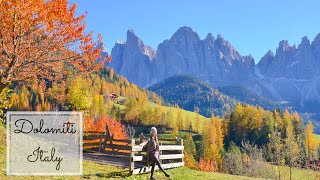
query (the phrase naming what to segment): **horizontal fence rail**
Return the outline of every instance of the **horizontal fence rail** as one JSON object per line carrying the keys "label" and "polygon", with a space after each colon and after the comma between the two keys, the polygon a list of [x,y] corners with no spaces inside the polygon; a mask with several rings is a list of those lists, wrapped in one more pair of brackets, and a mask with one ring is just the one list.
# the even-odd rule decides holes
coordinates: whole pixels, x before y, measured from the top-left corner
{"label": "horizontal fence rail", "polygon": [[[161,143],[159,147],[160,153],[160,158],[159,156],[160,161],[165,160],[169,160],[168,163],[163,163],[162,166],[165,169],[183,166],[184,164],[184,158],[183,149],[184,151],[183,139],[179,139],[178,144],[179,145],[161,145]],[[146,156],[139,154],[136,155],[136,153],[141,153],[142,149],[143,151],[143,146],[135,144],[135,139],[132,139],[131,142],[132,149],[130,155],[130,162],[129,169],[132,175],[133,174],[137,174],[149,172],[151,171],[151,166],[147,167]],[[136,168],[135,165],[136,162],[142,162],[146,165],[145,166]],[[175,160],[181,162],[170,162],[170,160]],[[165,150],[166,152],[167,150],[166,154],[163,154]],[[157,165],[155,168],[158,169]]]}

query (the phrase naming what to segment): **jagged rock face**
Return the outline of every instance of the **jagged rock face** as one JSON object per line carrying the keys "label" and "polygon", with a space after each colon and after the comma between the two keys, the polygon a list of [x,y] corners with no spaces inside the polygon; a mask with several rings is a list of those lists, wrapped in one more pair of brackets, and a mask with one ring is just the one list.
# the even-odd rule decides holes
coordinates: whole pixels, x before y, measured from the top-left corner
{"label": "jagged rock face", "polygon": [[101,55],[101,58],[97,60],[101,62],[102,61],[104,57],[108,56],[108,53],[106,48],[103,42],[101,42],[97,44],[99,45],[96,46],[96,48],[102,50],[100,51]]}
{"label": "jagged rock face", "polygon": [[[261,73],[260,78],[257,79],[262,86],[269,89],[269,92],[275,92],[270,97],[277,100],[286,101],[304,111],[311,111],[310,107],[315,105],[320,106],[320,33],[312,43],[305,37],[303,37],[301,42],[298,46],[298,48],[289,45],[287,41],[281,41],[275,55],[270,51],[261,59],[257,66]],[[312,110],[314,113],[316,110]]]}
{"label": "jagged rock face", "polygon": [[188,27],[182,27],[172,37],[169,41],[168,39],[158,46],[156,58],[154,62],[156,65],[157,75],[162,79],[178,74],[189,74],[194,75],[207,82],[217,85],[223,85],[233,83],[240,83],[244,81],[253,73],[254,61],[252,57],[243,57],[235,50],[229,42],[224,40],[220,35],[216,39],[210,34],[207,35],[206,39],[200,40],[199,36]]}
{"label": "jagged rock face", "polygon": [[273,78],[277,78],[281,77],[299,79],[310,79],[314,77],[319,75],[319,61],[320,59],[317,54],[319,54],[316,43],[314,41],[312,46],[307,38],[308,37],[303,37],[301,42],[297,48],[294,46],[290,46],[287,41],[281,41],[277,50],[275,56],[271,55],[269,51],[261,60],[257,65],[259,68],[262,74]]}
{"label": "jagged rock face", "polygon": [[217,85],[224,85],[232,83],[240,84],[248,80],[254,71],[254,59],[250,56],[241,56],[232,46],[229,42],[224,40],[220,35],[215,39],[210,33],[203,41],[199,38],[198,34],[188,27],[182,27],[168,40],[163,41],[158,47],[156,51],[149,47],[143,44],[142,40],[135,36],[132,31],[128,31],[127,36],[127,41],[121,44],[117,42],[113,49],[111,55],[114,61],[110,63],[110,67],[114,68],[116,72],[127,77],[131,81],[141,86],[145,87],[171,76],[182,74],[191,74],[207,82]]}
{"label": "jagged rock face", "polygon": [[152,77],[153,72],[152,71],[151,62],[155,55],[155,51],[151,48],[143,44],[142,40],[137,37],[132,30],[128,30],[127,35],[127,41],[125,42],[117,41],[113,49],[112,50],[111,55],[113,59],[110,63],[109,66],[113,68],[116,72],[126,77],[130,81],[136,83],[137,85],[144,86],[146,82],[150,82]]}

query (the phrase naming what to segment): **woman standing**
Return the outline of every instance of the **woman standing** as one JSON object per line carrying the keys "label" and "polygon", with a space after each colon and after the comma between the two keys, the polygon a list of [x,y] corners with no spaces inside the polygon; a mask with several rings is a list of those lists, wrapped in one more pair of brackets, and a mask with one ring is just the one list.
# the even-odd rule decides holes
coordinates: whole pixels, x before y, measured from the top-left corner
{"label": "woman standing", "polygon": [[153,178],[155,165],[158,165],[159,169],[164,173],[166,177],[169,177],[169,174],[166,173],[161,166],[160,162],[159,161],[159,154],[160,156],[159,150],[159,146],[157,134],[157,129],[154,127],[152,127],[150,133],[150,137],[148,141],[144,146],[147,150],[147,162],[149,167],[150,163],[152,167],[151,170],[151,175],[150,180],[151,180],[155,179]]}

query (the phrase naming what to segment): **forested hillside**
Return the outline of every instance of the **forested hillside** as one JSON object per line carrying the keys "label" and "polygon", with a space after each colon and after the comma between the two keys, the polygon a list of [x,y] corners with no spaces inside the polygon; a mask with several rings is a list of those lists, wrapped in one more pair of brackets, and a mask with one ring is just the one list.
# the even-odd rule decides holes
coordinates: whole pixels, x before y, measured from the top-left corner
{"label": "forested hillside", "polygon": [[221,116],[223,116],[226,111],[230,112],[235,105],[237,101],[234,99],[227,96],[220,92],[216,89],[209,85],[198,80],[191,76],[181,75],[179,76],[174,76],[166,79],[148,88],[149,90],[154,92],[161,96],[165,101],[171,104],[178,104],[182,108],[191,111],[195,111],[207,117],[210,117],[212,113]]}
{"label": "forested hillside", "polygon": [[243,104],[248,104],[256,106],[260,106],[264,108],[265,109],[272,110],[278,107],[280,107],[280,104],[278,104],[267,98],[262,96],[260,96],[245,88],[246,87],[236,86],[221,86],[223,87],[218,87],[218,90],[226,95],[235,99],[240,102],[245,103]]}

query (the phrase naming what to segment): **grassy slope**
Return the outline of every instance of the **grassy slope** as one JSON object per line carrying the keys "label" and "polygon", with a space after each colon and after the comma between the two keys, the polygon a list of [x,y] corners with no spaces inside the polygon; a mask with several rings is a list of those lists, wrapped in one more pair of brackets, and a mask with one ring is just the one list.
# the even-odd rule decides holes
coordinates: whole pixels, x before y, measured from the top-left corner
{"label": "grassy slope", "polygon": [[[295,180],[315,180],[320,179],[320,172],[317,172],[312,170],[308,170],[295,168],[293,171],[292,175],[292,179]],[[290,179],[290,171],[289,167],[280,167],[281,175],[281,179]],[[278,172],[278,168],[276,165],[274,168],[276,172],[277,174]]]}
{"label": "grassy slope", "polygon": [[[179,110],[178,108],[166,106],[162,106],[163,110],[169,112],[167,111],[171,111],[173,114],[173,115],[175,119],[177,115]],[[185,119],[187,115],[188,118],[193,119],[195,119],[197,115],[197,113],[181,109],[183,113],[182,114],[186,116],[184,117]],[[150,102],[149,106],[154,107],[159,107],[160,105]],[[203,120],[209,120],[209,118],[207,118],[201,115],[199,115],[200,119]]]}
{"label": "grassy slope", "polygon": [[[163,106],[162,105],[163,110],[167,112],[170,111],[173,113],[174,118],[176,118],[176,117],[178,113],[179,109],[175,107]],[[189,117],[187,118],[194,119],[195,119],[197,115],[197,113],[181,109],[183,113],[186,116],[183,118]],[[150,101],[148,105],[151,107],[158,107],[161,105],[156,104],[152,102],[151,103]],[[115,103],[111,103],[114,105],[120,108],[120,109],[124,109],[126,107],[123,105],[117,104]],[[207,120],[210,118],[207,118],[201,115],[199,115],[200,119],[203,120]],[[120,101],[118,100],[126,99],[126,98],[121,96],[116,100]]]}

